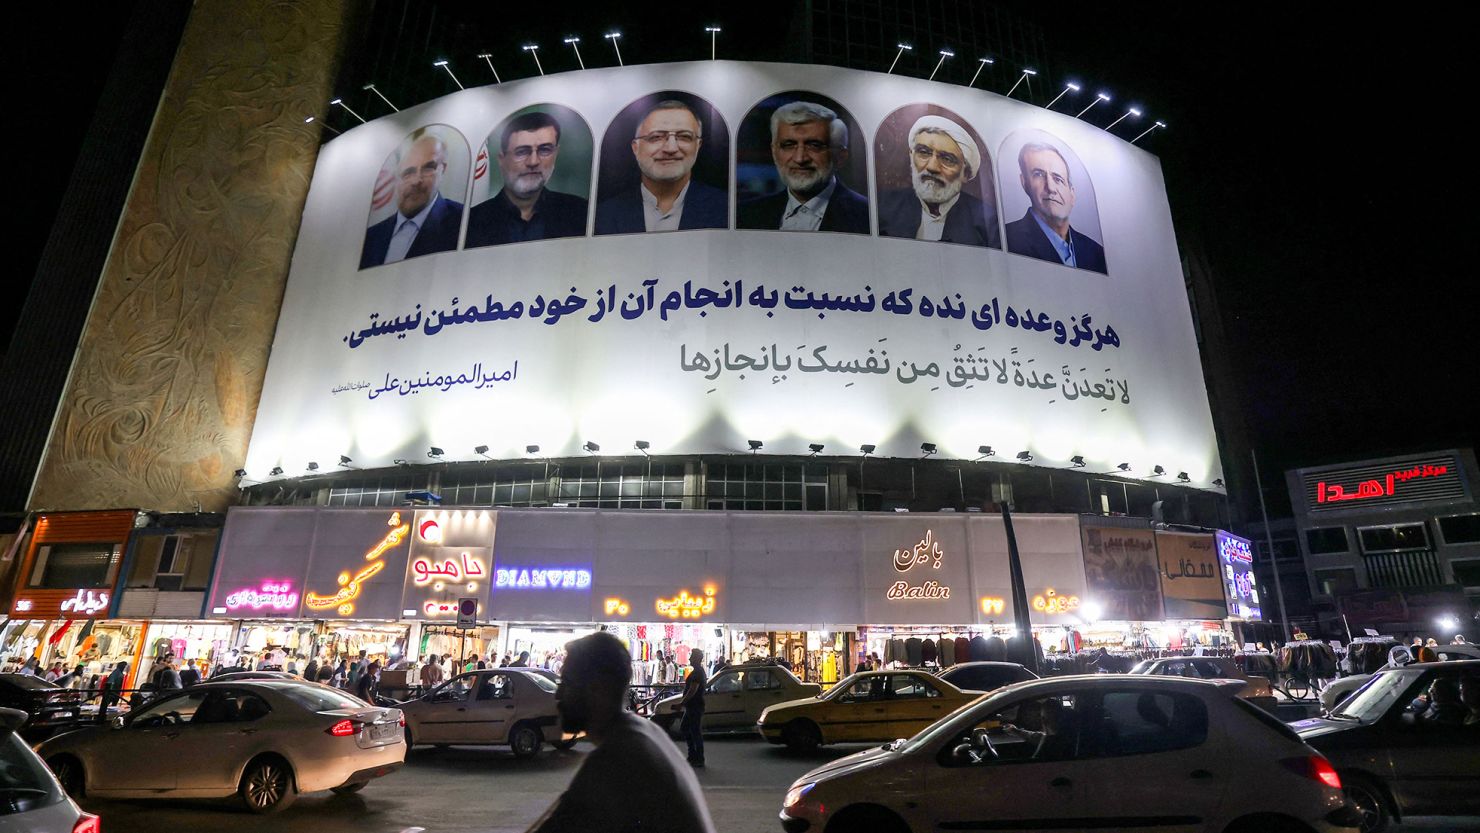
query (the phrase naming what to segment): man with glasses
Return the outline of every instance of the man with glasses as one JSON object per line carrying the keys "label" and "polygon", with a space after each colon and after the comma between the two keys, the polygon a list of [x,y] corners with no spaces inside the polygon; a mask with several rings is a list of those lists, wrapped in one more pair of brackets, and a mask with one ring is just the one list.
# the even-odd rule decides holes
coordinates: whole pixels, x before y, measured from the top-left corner
{"label": "man with glasses", "polygon": [[1029,142],[1019,152],[1020,184],[1029,198],[1030,206],[1024,217],[1006,225],[1007,248],[1010,252],[1081,269],[1103,273],[1107,272],[1104,250],[1098,242],[1070,226],[1070,216],[1075,204],[1075,190],[1065,157],[1056,147],[1045,143]]}
{"label": "man with glasses", "polygon": [[657,102],[640,123],[630,144],[641,177],[636,188],[601,201],[597,207],[595,233],[599,235],[728,227],[727,192],[693,180],[692,171],[703,141],[703,124],[688,105],[676,99]]}
{"label": "man with glasses", "polygon": [[775,193],[745,201],[738,206],[737,227],[744,229],[773,229],[803,231],[832,231],[867,234],[870,230],[867,198],[849,189],[838,180],[835,172],[849,157],[847,124],[832,110],[814,102],[796,101],[777,108],[771,116],[771,154],[784,189]]}
{"label": "man with glasses", "polygon": [[879,235],[1000,248],[1000,241],[995,209],[962,189],[965,184],[978,176],[981,169],[981,156],[977,143],[961,125],[942,116],[926,115],[917,120],[908,132],[908,151],[912,188],[895,190],[880,196]]}
{"label": "man with glasses", "polygon": [[362,251],[360,269],[428,254],[456,249],[464,205],[459,202],[447,199],[440,194],[440,184],[446,172],[447,149],[442,139],[430,133],[423,133],[414,140],[403,156],[394,159],[396,214],[368,228]]}
{"label": "man with glasses", "polygon": [[536,111],[523,114],[509,121],[501,133],[497,162],[504,182],[499,194],[471,208],[465,246],[469,248],[507,243],[585,235],[588,201],[581,197],[551,190],[548,186],[559,154],[560,124],[550,113]]}

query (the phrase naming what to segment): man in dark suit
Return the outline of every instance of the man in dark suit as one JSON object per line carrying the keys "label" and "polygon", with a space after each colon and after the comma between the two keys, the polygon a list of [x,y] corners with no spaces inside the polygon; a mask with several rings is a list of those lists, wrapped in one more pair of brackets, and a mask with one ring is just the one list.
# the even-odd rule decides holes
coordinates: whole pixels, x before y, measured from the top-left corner
{"label": "man in dark suit", "polygon": [[1050,144],[1026,143],[1018,155],[1021,185],[1030,200],[1030,206],[1024,217],[1006,225],[1007,248],[1010,252],[1060,264],[1105,274],[1107,270],[1103,247],[1096,241],[1070,226],[1070,217],[1075,201],[1075,192],[1066,160],[1061,152]]}
{"label": "man in dark suit", "polygon": [[832,110],[816,103],[797,101],[778,107],[771,116],[771,151],[778,174],[784,186],[783,190],[740,203],[737,210],[737,227],[744,229],[773,229],[803,231],[832,231],[867,234],[870,230],[867,198],[847,188],[836,178],[836,168],[846,163],[848,155],[848,131],[846,123]]}
{"label": "man in dark suit", "polygon": [[414,140],[404,156],[396,162],[397,176],[395,194],[397,205],[396,214],[370,227],[365,237],[360,264],[361,269],[431,253],[454,250],[457,246],[464,204],[440,196],[440,183],[446,171],[446,147],[440,137],[427,133]]}
{"label": "man in dark suit", "polygon": [[1001,248],[995,209],[976,197],[963,192],[962,186],[980,173],[981,157],[977,144],[968,131],[955,122],[941,116],[927,115],[917,120],[907,134],[913,188],[895,190],[881,195],[879,210],[879,234],[885,236]]}
{"label": "man in dark suit", "polygon": [[544,239],[585,235],[588,201],[580,197],[551,190],[547,187],[558,158],[561,126],[550,113],[536,111],[523,114],[511,120],[501,133],[497,159],[504,186],[494,197],[474,206],[470,212],[465,248]]}
{"label": "man in dark suit", "polygon": [[595,231],[597,235],[728,227],[728,199],[725,191],[692,180],[692,172],[703,138],[702,123],[686,103],[675,100],[664,100],[655,105],[640,123],[631,144],[640,173],[638,188],[601,201],[597,206]]}

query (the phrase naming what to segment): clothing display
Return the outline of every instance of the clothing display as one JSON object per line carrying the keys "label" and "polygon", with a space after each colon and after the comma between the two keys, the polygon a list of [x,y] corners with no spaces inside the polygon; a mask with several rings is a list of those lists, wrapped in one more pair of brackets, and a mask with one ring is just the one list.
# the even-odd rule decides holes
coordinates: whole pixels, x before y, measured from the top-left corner
{"label": "clothing display", "polygon": [[938,643],[935,639],[927,638],[921,643],[921,654],[922,664],[938,664],[939,656],[939,650]]}
{"label": "clothing display", "polygon": [[939,641],[938,646],[940,666],[944,667],[951,667],[955,662],[955,640],[951,637],[942,637]]}
{"label": "clothing display", "polygon": [[1354,675],[1369,675],[1381,669],[1387,664],[1391,649],[1400,645],[1397,640],[1387,637],[1360,637],[1353,640],[1347,648],[1349,672]]}
{"label": "clothing display", "polygon": [[1337,663],[1334,651],[1328,643],[1312,640],[1297,642],[1288,642],[1280,651],[1279,669],[1284,673],[1302,673],[1314,679],[1329,679],[1336,676]]}
{"label": "clothing display", "polygon": [[905,640],[906,658],[907,664],[911,666],[920,666],[922,663],[921,640],[917,637],[911,637]]}
{"label": "clothing display", "polygon": [[1000,637],[993,636],[986,639],[986,654],[985,658],[989,661],[1007,661],[1007,649],[1006,642]]}

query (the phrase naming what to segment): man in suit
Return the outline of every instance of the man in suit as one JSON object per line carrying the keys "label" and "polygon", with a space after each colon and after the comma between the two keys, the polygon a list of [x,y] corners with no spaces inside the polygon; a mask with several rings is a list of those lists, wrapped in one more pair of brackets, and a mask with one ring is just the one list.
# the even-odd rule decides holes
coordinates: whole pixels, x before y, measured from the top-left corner
{"label": "man in suit", "polygon": [[980,199],[962,191],[964,185],[980,173],[981,155],[976,142],[962,126],[942,116],[926,115],[917,120],[907,134],[912,188],[895,190],[881,195],[879,211],[879,234],[886,236],[1001,248],[995,209]]}
{"label": "man in suit", "polygon": [[599,235],[728,227],[728,203],[726,191],[693,181],[692,173],[703,139],[702,123],[686,103],[666,99],[656,104],[640,123],[630,145],[641,176],[637,188],[601,201],[597,207],[595,233]]}
{"label": "man in suit", "polygon": [[446,171],[446,144],[438,137],[428,133],[415,139],[403,157],[394,162],[397,176],[395,190],[397,213],[370,227],[365,237],[360,264],[361,269],[432,253],[456,249],[464,207],[462,203],[447,199],[440,194],[440,184]]}
{"label": "man in suit", "polygon": [[1103,247],[1096,241],[1071,227],[1070,218],[1075,202],[1075,191],[1063,153],[1051,145],[1037,142],[1025,144],[1018,154],[1021,185],[1030,200],[1030,206],[1024,217],[1006,225],[1007,248],[1013,253],[1105,274],[1107,270]]}
{"label": "man in suit", "polygon": [[846,163],[849,153],[847,124],[833,111],[817,103],[798,101],[778,107],[771,116],[771,151],[778,175],[785,187],[776,193],[745,201],[737,207],[737,227],[744,229],[772,229],[806,231],[832,231],[867,234],[870,230],[867,198],[847,188],[836,178],[836,168]]}
{"label": "man in suit", "polygon": [[497,159],[504,185],[496,196],[473,207],[470,212],[465,248],[544,239],[585,235],[588,201],[580,197],[551,190],[547,188],[559,154],[560,124],[551,114],[537,111],[523,114],[511,120],[502,131]]}

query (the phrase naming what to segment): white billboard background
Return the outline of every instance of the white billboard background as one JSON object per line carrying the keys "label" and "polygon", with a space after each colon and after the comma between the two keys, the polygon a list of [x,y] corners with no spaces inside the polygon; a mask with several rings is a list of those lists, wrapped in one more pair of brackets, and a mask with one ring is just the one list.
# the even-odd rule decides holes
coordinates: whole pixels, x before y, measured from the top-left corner
{"label": "white billboard background", "polygon": [[[486,444],[492,457],[518,458],[531,443],[550,456],[577,455],[586,440],[623,454],[640,438],[656,453],[744,452],[749,439],[763,440],[766,453],[805,454],[808,443],[825,442],[826,453],[855,454],[860,443],[877,443],[879,456],[916,456],[921,441],[938,443],[941,455],[969,459],[985,443],[1006,457],[1029,448],[1040,465],[1062,466],[1082,454],[1093,471],[1128,462],[1140,473],[1159,463],[1203,486],[1222,475],[1160,166],[1153,156],[1083,121],[979,90],[829,67],[726,62],[700,62],[568,73],[459,92],[354,128],[322,148],[301,227],[246,467],[255,480],[277,465],[290,477],[343,453],[365,468],[424,459],[430,445],[446,449],[448,460],[476,459],[473,447]],[[977,247],[841,234],[714,230],[560,239],[440,253],[360,272],[357,268],[371,192],[385,156],[419,125],[446,124],[478,138],[521,106],[552,101],[575,108],[599,136],[622,106],[640,96],[672,87],[706,97],[735,126],[756,102],[783,90],[813,89],[846,104],[867,132],[902,103],[935,102],[965,116],[995,154],[1013,131],[1042,128],[1071,147],[1093,181],[1109,276]],[[500,318],[517,301],[522,313],[555,299],[584,299],[578,313]],[[921,315],[920,298],[960,308],[961,318]],[[615,312],[591,322],[613,289],[631,317]],[[747,303],[720,307],[702,289],[723,297],[738,284]],[[910,289],[908,315],[883,309],[888,304]],[[762,284],[774,307],[756,306],[750,297]],[[1004,177],[998,189],[1009,207],[1016,181]],[[449,196],[466,194],[466,181],[447,177]],[[872,133],[851,143],[856,153],[872,147]],[[1044,331],[1020,326],[1029,311]],[[855,297],[872,311],[849,311]]]}

